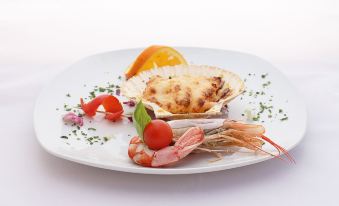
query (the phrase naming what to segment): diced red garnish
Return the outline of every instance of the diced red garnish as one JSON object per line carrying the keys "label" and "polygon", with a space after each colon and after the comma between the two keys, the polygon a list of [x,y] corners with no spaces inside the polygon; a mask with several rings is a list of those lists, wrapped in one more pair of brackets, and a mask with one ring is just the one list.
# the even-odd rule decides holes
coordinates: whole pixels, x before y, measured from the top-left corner
{"label": "diced red garnish", "polygon": [[116,95],[119,96],[120,96],[120,89],[116,89]]}
{"label": "diced red garnish", "polygon": [[133,118],[131,117],[127,117],[129,121],[133,123]]}
{"label": "diced red garnish", "polygon": [[128,105],[130,107],[134,107],[135,106],[135,102],[131,100],[123,102],[123,104]]}

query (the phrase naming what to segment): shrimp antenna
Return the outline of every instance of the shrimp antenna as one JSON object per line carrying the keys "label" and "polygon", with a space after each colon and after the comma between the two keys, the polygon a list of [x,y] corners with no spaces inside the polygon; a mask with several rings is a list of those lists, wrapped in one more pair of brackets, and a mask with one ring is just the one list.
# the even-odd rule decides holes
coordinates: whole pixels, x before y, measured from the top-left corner
{"label": "shrimp antenna", "polygon": [[[285,160],[278,155],[275,155],[262,149],[262,148],[250,143],[250,142],[241,141],[244,142],[245,142],[245,143],[250,145],[256,148],[262,152],[266,153],[267,154],[272,156],[281,160]],[[278,151],[280,152],[279,149]]]}
{"label": "shrimp antenna", "polygon": [[[246,141],[233,138],[234,137],[224,136],[227,137],[230,139],[234,139],[232,140],[237,141],[243,143],[244,143],[253,147],[262,152],[272,156],[281,160],[285,160],[278,155],[275,155],[269,152],[262,149],[262,148],[251,143]],[[278,150],[279,152],[280,155],[280,150]]]}
{"label": "shrimp antenna", "polygon": [[259,136],[264,140],[266,141],[276,148],[279,152],[280,155],[280,151],[287,157],[290,162],[296,164],[296,162],[294,158],[290,155],[286,149],[281,146],[277,144],[269,138],[263,135]]}

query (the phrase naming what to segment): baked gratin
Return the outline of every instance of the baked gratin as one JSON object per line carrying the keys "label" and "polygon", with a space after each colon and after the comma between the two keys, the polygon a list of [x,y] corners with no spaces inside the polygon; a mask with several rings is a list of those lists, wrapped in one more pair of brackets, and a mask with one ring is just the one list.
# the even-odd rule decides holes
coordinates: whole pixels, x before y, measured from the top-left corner
{"label": "baked gratin", "polygon": [[170,77],[162,77],[158,75],[153,77],[146,83],[146,87],[143,93],[143,98],[158,105],[165,110],[174,114],[197,113],[203,113],[211,108],[221,99],[231,94],[228,84],[220,77],[216,77],[192,76],[186,75]]}
{"label": "baked gratin", "polygon": [[146,107],[154,111],[156,118],[162,118],[176,119],[183,118],[212,117],[220,114],[223,107],[230,101],[243,92],[244,88],[244,83],[236,74],[219,68],[207,66],[187,65],[178,65],[180,66],[163,67],[145,71],[123,83],[121,90],[123,95],[132,100],[137,101],[142,100]]}

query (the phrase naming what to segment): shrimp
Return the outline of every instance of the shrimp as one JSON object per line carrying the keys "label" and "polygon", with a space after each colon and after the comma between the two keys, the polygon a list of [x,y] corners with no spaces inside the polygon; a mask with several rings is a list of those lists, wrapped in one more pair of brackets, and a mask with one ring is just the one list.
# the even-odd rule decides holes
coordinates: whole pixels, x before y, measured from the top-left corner
{"label": "shrimp", "polygon": [[[261,125],[249,124],[231,120],[221,119],[186,119],[184,120],[173,120],[168,122],[172,129],[174,136],[174,141],[183,133],[188,129],[194,126],[200,127],[204,130],[205,136],[205,140],[200,146],[195,149],[197,151],[214,152],[219,158],[220,156],[219,152],[228,151],[230,147],[234,146],[239,147],[246,148],[253,151],[260,151],[267,154],[271,155],[277,158],[282,159],[279,154],[283,153],[287,158],[291,162],[295,163],[295,161],[291,155],[287,151],[287,150],[280,146],[264,135],[266,129]],[[266,151],[262,149],[262,145],[266,142],[269,143],[278,150],[278,155],[275,155]]]}
{"label": "shrimp", "polygon": [[144,143],[140,137],[136,136],[131,139],[128,150],[128,154],[131,159],[136,163],[142,166],[149,167],[160,167],[169,164],[177,162],[185,157],[204,142],[204,132],[201,128],[197,127],[192,127],[186,131],[178,138],[173,146],[169,146],[156,151],[149,149],[145,143]]}

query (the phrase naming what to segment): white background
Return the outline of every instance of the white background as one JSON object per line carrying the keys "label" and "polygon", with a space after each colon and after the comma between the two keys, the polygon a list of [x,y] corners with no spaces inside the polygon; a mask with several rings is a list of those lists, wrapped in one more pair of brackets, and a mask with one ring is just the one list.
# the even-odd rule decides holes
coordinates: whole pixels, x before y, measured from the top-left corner
{"label": "white background", "polygon": [[[339,23],[339,1],[332,0],[274,1],[268,0],[246,1],[242,0],[232,1],[201,0],[189,1],[172,0],[168,1],[127,0],[121,1],[69,1],[65,0],[53,1],[30,1],[0,0],[0,123],[1,139],[0,154],[1,158],[0,177],[0,205],[144,205],[191,205],[307,205],[338,205],[339,170]],[[308,105],[309,115],[308,129],[304,140],[291,152],[298,162],[294,167],[275,160],[237,169],[206,174],[173,176],[157,176],[128,174],[89,167],[59,159],[48,154],[39,146],[35,138],[32,122],[32,114],[35,100],[45,83],[73,62],[88,55],[104,51],[134,47],[144,47],[153,44],[162,44],[174,46],[187,46],[214,47],[251,53],[270,61],[282,71],[300,91]]]}

